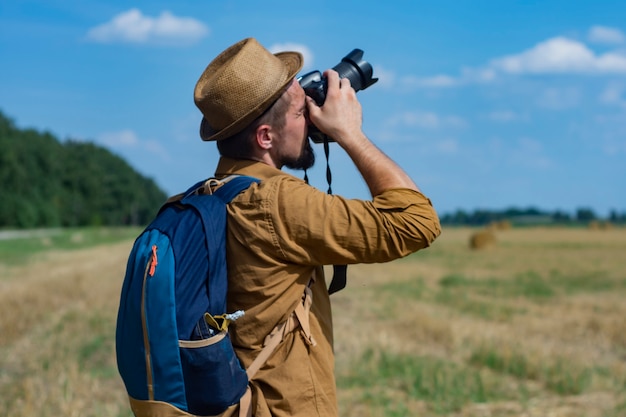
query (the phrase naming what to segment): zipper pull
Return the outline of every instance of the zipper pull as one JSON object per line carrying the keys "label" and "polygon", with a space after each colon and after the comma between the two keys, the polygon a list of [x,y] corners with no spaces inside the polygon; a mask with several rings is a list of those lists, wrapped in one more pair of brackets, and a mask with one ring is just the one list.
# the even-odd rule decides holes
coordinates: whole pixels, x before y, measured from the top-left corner
{"label": "zipper pull", "polygon": [[150,276],[154,276],[155,270],[158,263],[157,258],[157,247],[158,246],[154,245],[152,246],[152,250],[151,263],[149,273]]}

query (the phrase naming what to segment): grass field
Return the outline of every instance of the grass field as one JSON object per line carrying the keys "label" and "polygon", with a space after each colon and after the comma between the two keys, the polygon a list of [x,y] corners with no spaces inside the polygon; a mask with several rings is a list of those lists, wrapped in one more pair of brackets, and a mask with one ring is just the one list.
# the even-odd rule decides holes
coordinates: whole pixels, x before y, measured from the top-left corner
{"label": "grass field", "polygon": [[[472,229],[447,229],[432,247],[403,260],[383,265],[350,266],[348,289],[333,296],[340,412],[342,416],[492,416],[611,417],[626,416],[626,230],[549,229],[529,228],[496,231],[496,245],[488,250],[469,250],[468,243]],[[114,328],[121,281],[132,239],[118,231],[114,234],[87,232],[80,238],[74,232],[59,242],[43,237],[0,243],[0,416],[130,416],[125,394],[114,363]]]}

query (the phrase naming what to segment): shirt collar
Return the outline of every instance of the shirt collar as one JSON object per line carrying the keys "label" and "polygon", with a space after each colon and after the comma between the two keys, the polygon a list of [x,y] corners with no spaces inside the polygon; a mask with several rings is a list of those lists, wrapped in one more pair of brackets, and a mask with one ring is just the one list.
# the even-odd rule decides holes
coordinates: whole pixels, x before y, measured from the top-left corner
{"label": "shirt collar", "polygon": [[289,176],[291,175],[261,162],[251,160],[235,159],[224,157],[220,157],[215,173],[216,178],[220,178],[234,174],[251,176],[262,180],[266,180],[273,177],[282,175]]}

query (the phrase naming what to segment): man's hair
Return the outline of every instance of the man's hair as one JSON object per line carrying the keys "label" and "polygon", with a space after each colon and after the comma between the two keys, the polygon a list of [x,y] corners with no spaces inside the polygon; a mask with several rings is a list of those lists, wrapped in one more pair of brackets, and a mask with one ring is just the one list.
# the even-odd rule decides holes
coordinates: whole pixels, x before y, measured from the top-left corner
{"label": "man's hair", "polygon": [[290,102],[289,95],[284,93],[265,111],[265,112],[241,131],[229,137],[217,141],[217,146],[221,156],[237,159],[249,159],[253,156],[254,148],[253,146],[256,129],[263,124],[267,124],[280,131],[285,126],[286,120],[286,114],[289,108]]}

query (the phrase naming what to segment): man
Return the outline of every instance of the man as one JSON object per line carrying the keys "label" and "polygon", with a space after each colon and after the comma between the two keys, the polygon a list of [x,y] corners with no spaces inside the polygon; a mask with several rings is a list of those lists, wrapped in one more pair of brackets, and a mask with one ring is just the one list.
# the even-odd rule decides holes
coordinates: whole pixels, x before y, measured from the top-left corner
{"label": "man", "polygon": [[[251,380],[253,415],[257,417],[282,416],[337,416],[330,301],[323,272],[322,265],[384,262],[405,256],[429,245],[441,233],[436,211],[408,175],[370,142],[361,130],[362,110],[349,81],[331,70],[325,72],[328,84],[325,103],[320,107],[306,95],[294,77],[302,66],[302,56],[294,51],[272,54],[253,39],[245,39],[224,51],[206,69],[197,83],[194,96],[196,104],[203,114],[200,134],[204,141],[216,141],[221,156],[215,175],[220,178],[233,174],[248,175],[261,180],[235,198],[228,206],[227,250],[229,278],[228,311],[245,310],[245,315],[231,326],[232,342],[243,365],[247,369],[262,349],[265,338],[277,325],[286,321],[303,298],[312,302],[309,316],[299,328],[286,334],[278,347]],[[282,167],[305,169],[312,166],[315,158],[306,132],[310,122],[334,139],[350,156],[370,189],[372,201],[353,200],[316,190],[300,179],[281,171]],[[237,406],[226,411],[223,415],[235,415]]]}

